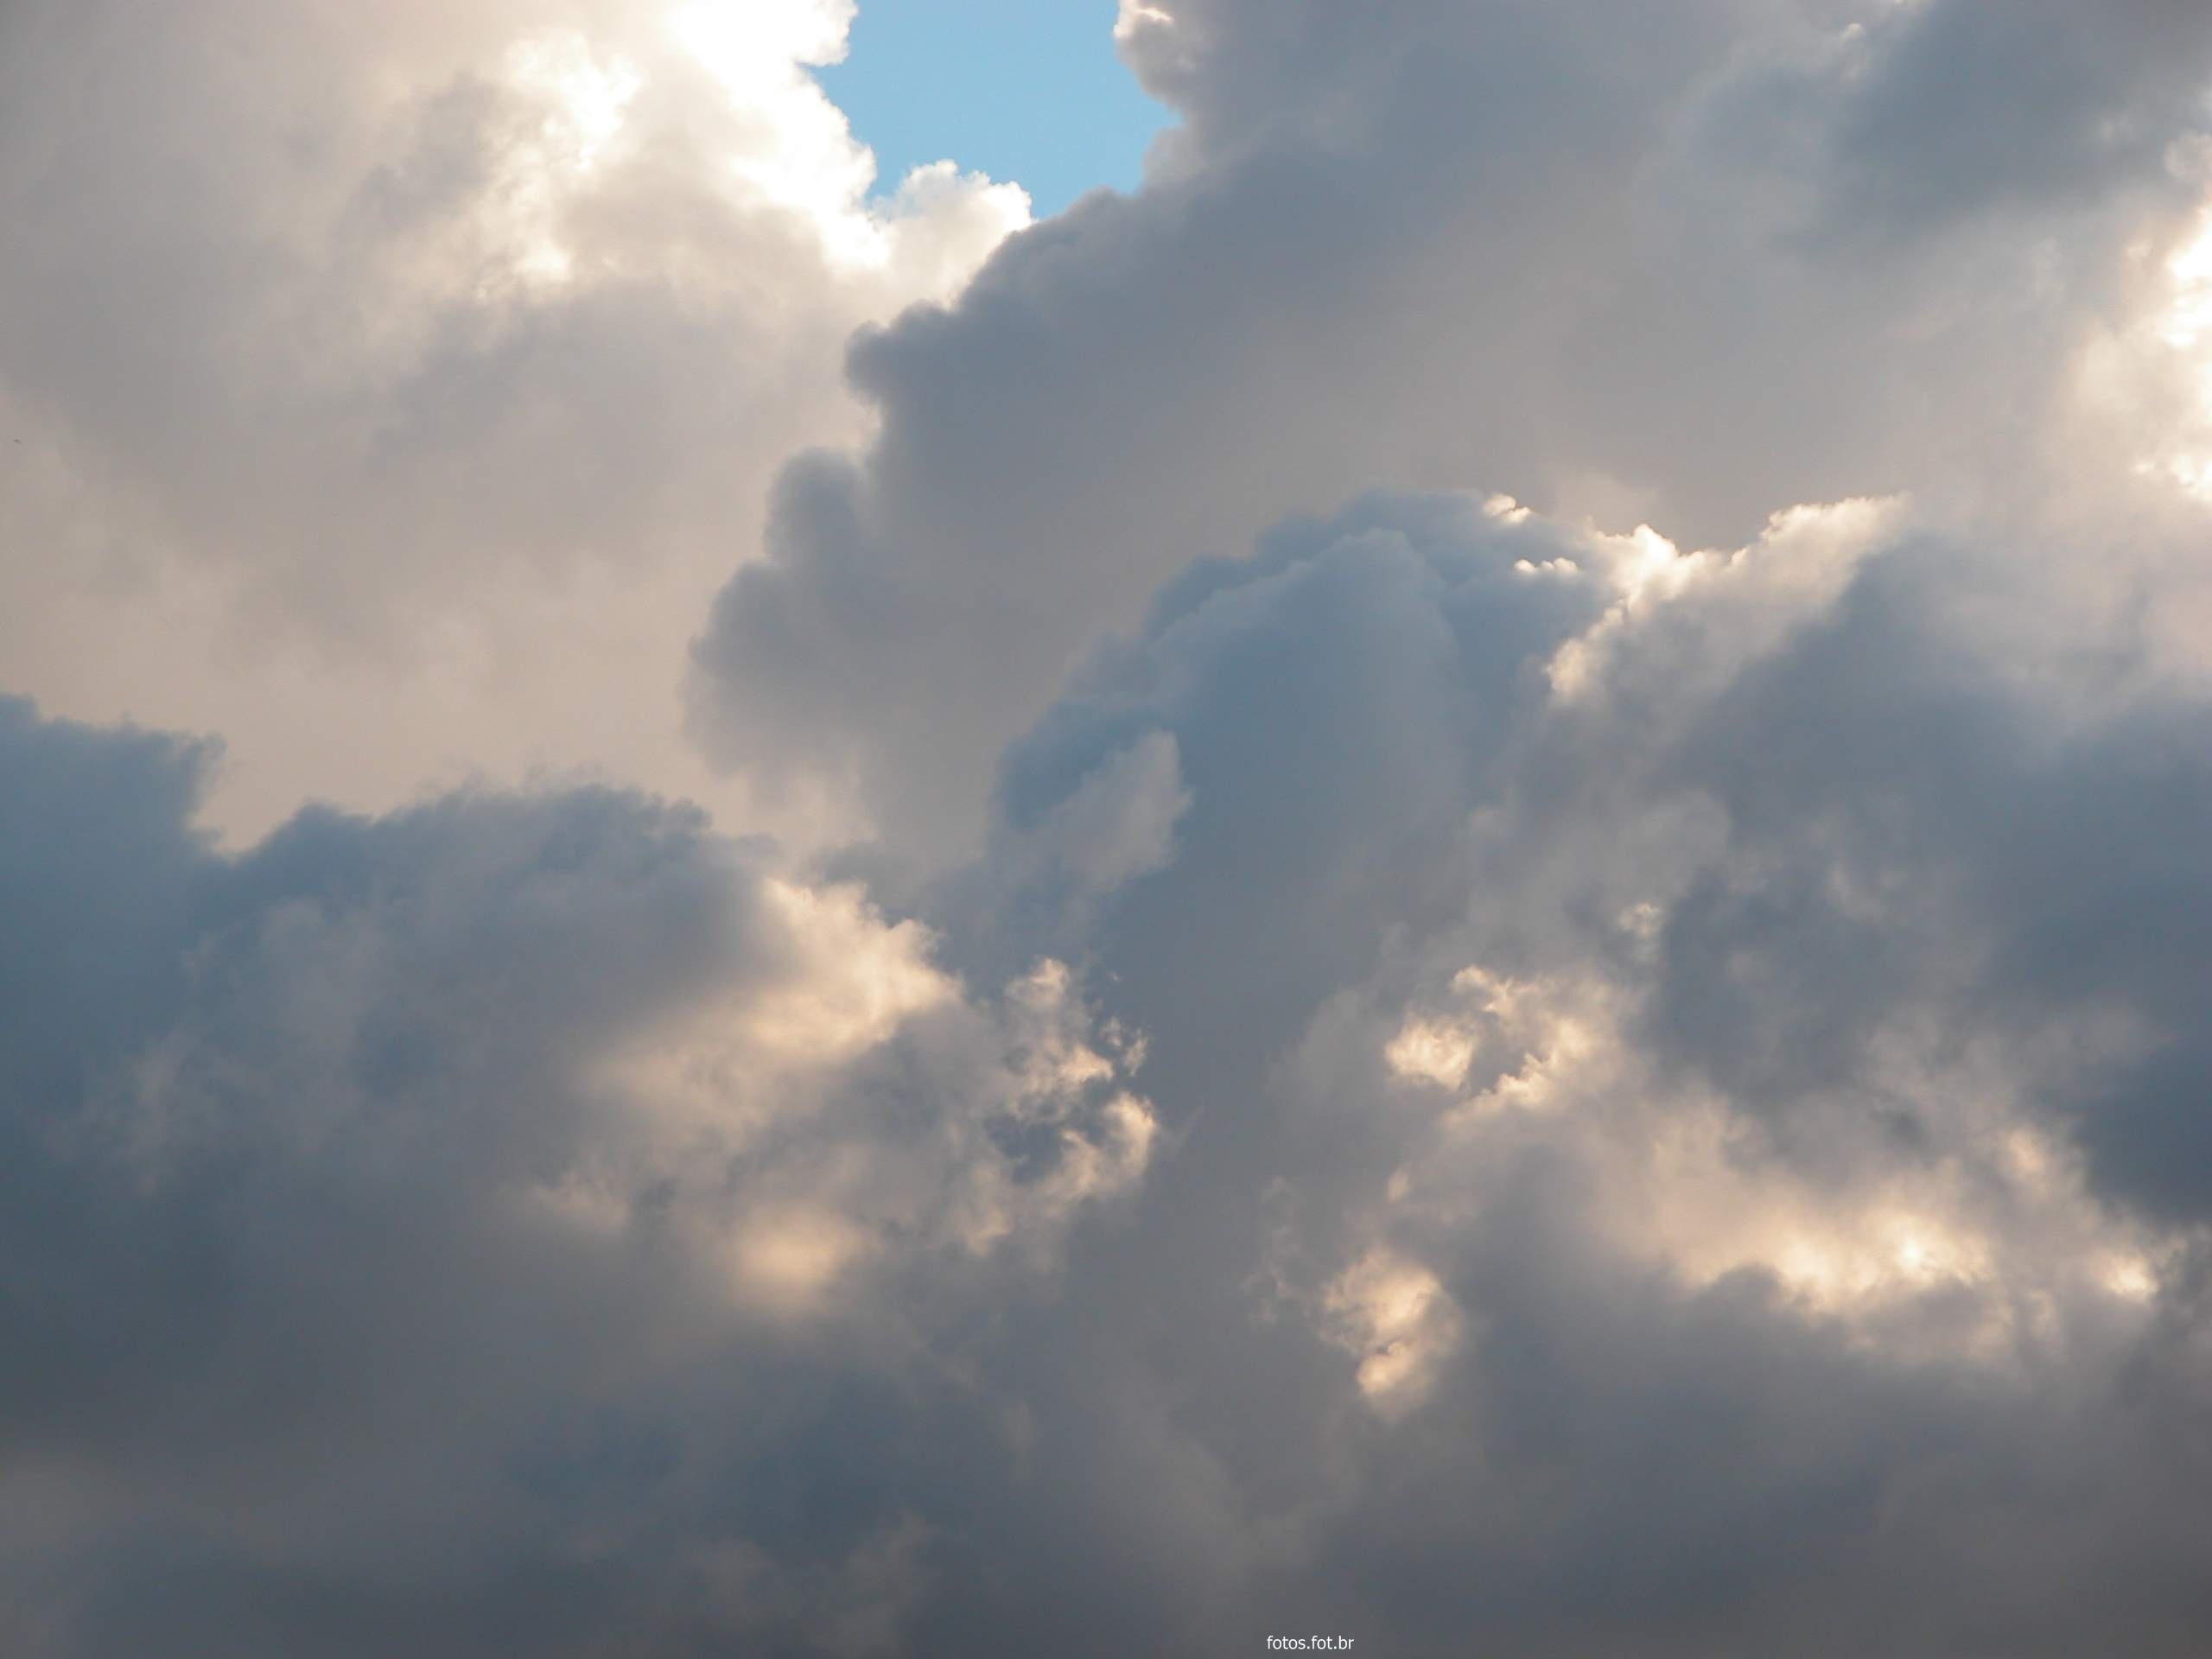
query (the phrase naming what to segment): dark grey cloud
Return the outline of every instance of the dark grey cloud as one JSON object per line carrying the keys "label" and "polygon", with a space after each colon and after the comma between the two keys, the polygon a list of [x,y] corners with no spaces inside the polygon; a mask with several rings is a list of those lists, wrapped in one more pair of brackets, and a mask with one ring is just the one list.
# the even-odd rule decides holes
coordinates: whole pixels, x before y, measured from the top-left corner
{"label": "dark grey cloud", "polygon": [[[1376,496],[1185,573],[1004,757],[987,858],[924,889],[937,944],[760,874],[687,813],[616,793],[460,798],[381,821],[310,812],[245,855],[217,856],[188,830],[194,749],[10,715],[25,822],[65,822],[97,798],[157,890],[101,969],[149,986],[119,1024],[112,979],[54,989],[47,1110],[11,1103],[20,1190],[79,1220],[10,1230],[10,1303],[14,1441],[64,1518],[11,1522],[47,1652],[262,1643],[306,1651],[578,1652],[1207,1651],[1306,1624],[1411,1652],[1680,1653],[2187,1651],[2201,1616],[2201,1205],[2171,1155],[2193,1133],[2190,961],[2203,911],[2202,690],[2166,675],[2110,688],[2127,635],[2023,682],[1987,607],[2040,603],[2055,552],[1993,558],[1891,505],[1801,511],[1734,556],[1560,527],[1495,498]],[[1158,1117],[1157,1153],[1128,1164],[1110,1115],[1119,1066]],[[97,892],[115,849],[48,836],[36,857]],[[838,967],[914,977],[871,1024]]]}
{"label": "dark grey cloud", "polygon": [[943,1391],[913,1360],[976,1294],[1020,1299],[1065,1225],[1142,1170],[1149,1120],[1088,1033],[1074,988],[1043,970],[974,1002],[853,899],[773,885],[695,812],[613,791],[455,797],[383,820],[308,811],[242,856],[219,855],[189,824],[207,753],[159,736],[49,723],[4,704],[8,1016],[0,1046],[9,1201],[0,1237],[8,1542],[11,1643],[24,1651],[124,1653],[159,1630],[182,1652],[264,1643],[289,1651],[470,1653],[524,1639],[549,1651],[760,1650],[779,1642],[872,1652],[904,1626],[931,1530],[905,1510],[867,1458],[842,1496],[832,1465],[864,1435],[904,1439],[906,1389]]}
{"label": "dark grey cloud", "polygon": [[[1408,1651],[1547,1653],[1959,1651],[2187,1650],[2204,1606],[2189,1532],[2202,1402],[2173,1335],[2190,1325],[2202,1237],[2185,1151],[2205,1117],[2193,1018],[2205,920],[2201,686],[2104,702],[2081,683],[2028,694],[1947,611],[2048,579],[1869,510],[1784,525],[1735,561],[1665,556],[1678,591],[1599,617],[1644,551],[1450,501],[1379,499],[1185,579],[1007,757],[1001,822],[1036,826],[1145,732],[1172,741],[1183,794],[1173,861],[1134,878],[1090,922],[1105,1003],[1148,1032],[1147,1084],[1177,1138],[1129,1232],[1098,1241],[1070,1282],[1094,1352],[1125,1395],[1173,1398],[1211,1554],[1165,1645],[1188,1651],[1310,1620]],[[1484,1003],[1461,1076],[1393,1077],[1387,1044],[1409,1016]],[[2111,1277],[2098,1252],[2149,1249],[2158,1281]],[[1162,1639],[1132,1611],[1099,1647]],[[1364,1414],[1353,1365],[1378,1367]]]}

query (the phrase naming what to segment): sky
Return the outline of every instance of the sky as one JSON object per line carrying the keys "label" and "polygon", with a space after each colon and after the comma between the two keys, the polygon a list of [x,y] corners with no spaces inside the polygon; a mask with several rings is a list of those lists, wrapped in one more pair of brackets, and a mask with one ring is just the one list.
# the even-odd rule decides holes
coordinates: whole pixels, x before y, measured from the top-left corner
{"label": "sky", "polygon": [[1194,1655],[1287,1650],[1530,1659],[2198,1658],[2212,1609],[2212,10],[2163,1],[1165,0],[1099,12],[852,7],[843,0],[391,0],[386,5],[17,0],[0,22],[0,1649],[27,1657]]}
{"label": "sky", "polygon": [[1104,187],[1127,192],[1139,185],[1145,143],[1168,117],[1119,62],[1114,53],[1115,0],[1057,0],[1043,5],[1014,0],[868,0],[855,17],[845,59],[817,72],[820,81],[876,156],[880,180],[893,185],[914,167],[944,159],[1021,183],[1039,215],[1056,213],[1086,190]]}

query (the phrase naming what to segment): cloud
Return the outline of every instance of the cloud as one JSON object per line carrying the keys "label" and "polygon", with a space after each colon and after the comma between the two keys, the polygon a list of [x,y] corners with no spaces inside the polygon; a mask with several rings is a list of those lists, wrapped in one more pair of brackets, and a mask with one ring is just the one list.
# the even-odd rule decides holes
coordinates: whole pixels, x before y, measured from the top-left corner
{"label": "cloud", "polygon": [[[1496,499],[1379,497],[1182,580],[1007,757],[1001,812],[1045,823],[1141,730],[1172,737],[1185,793],[1173,861],[1109,895],[1090,930],[1105,1007],[1147,1033],[1147,1080],[1174,1145],[1128,1235],[1099,1243],[1077,1294],[1119,1395],[1173,1389],[1182,1455],[1210,1469],[1204,1590],[1156,1578],[1185,1645],[1300,1616],[1421,1651],[1450,1651],[1478,1624],[1515,1652],[1849,1651],[1902,1624],[1924,1649],[2065,1653],[2100,1631],[2147,1651],[2186,1650],[2189,1505],[2171,1470],[2198,1397],[2173,1338],[2193,1321],[2202,1212],[2184,1173],[2208,1072],[2185,1002],[2212,885],[2195,836],[2202,683],[2155,675],[2112,696],[2113,662],[2135,643],[2086,623],[2078,661],[2020,662],[1989,617],[2046,600],[2048,549],[1985,552],[1888,503],[1795,510],[1738,552],[1680,554],[1648,531],[1617,537],[1560,528]],[[2048,1512],[2062,1486],[2080,1495],[2079,1524]],[[2063,1573],[2063,1602],[2035,1583],[2036,1560]]]}
{"label": "cloud", "polygon": [[[987,861],[925,893],[934,927],[880,917],[853,887],[795,884],[683,810],[614,792],[461,796],[379,820],[310,811],[243,855],[214,854],[187,828],[202,750],[10,715],[16,912],[41,893],[137,889],[110,941],[9,1033],[15,1189],[8,1314],[39,1360],[12,1379],[19,1478],[67,1498],[10,1554],[67,1569],[39,1602],[54,1652],[122,1652],[149,1637],[472,1653],[520,1628],[543,1649],[1030,1650],[1058,1632],[1187,1650],[1294,1618],[1432,1652],[1484,1621],[1516,1652],[1848,1650],[1902,1626],[1920,1650],[2183,1652],[2192,1623],[2202,1201],[2174,1168],[2202,1080],[2185,970],[2211,890],[2192,823],[2206,688],[2147,652],[2121,609],[2030,664],[2009,607],[2044,604],[2051,550],[1986,551],[1897,502],[1796,509],[1728,553],[1559,525],[1499,497],[1377,495],[1179,577],[1004,757]],[[1077,1560],[1093,1590],[1033,1593]]]}
{"label": "cloud", "polygon": [[871,203],[868,160],[804,72],[841,49],[846,6],[403,10],[376,30],[312,7],[95,37],[102,10],[25,10],[0,26],[82,83],[1,102],[0,188],[38,236],[0,286],[0,396],[31,425],[10,524],[62,552],[6,567],[22,683],[239,742],[0,710],[0,1634],[29,1654],[1206,1654],[1306,1629],[1415,1655],[2191,1654],[2203,1623],[2212,880],[2202,299],[2212,22],[2193,5],[1815,0],[1124,5],[1119,49],[1177,112],[1135,194],[1099,194],[1034,226],[1006,188],[937,171]]}
{"label": "cloud", "polygon": [[[2190,8],[2128,6],[2091,29],[2065,7],[1697,5],[1652,16],[1607,4],[1394,5],[1381,12],[1194,2],[1124,16],[1123,53],[1184,122],[1159,140],[1143,192],[1094,197],[1007,243],[950,305],[915,310],[856,343],[849,371],[882,424],[861,455],[795,462],[780,483],[765,559],[736,570],[695,650],[692,721],[708,751],[772,802],[804,795],[815,817],[941,853],[975,846],[980,798],[998,749],[1039,714],[1098,632],[1136,626],[1146,596],[1193,556],[1243,545],[1290,510],[1325,511],[1366,487],[1497,480],[1560,516],[1661,523],[1693,544],[1737,543],[1780,505],[2070,472],[2080,365],[2148,250],[2176,245],[2194,207],[2212,31]],[[2112,407],[2105,421],[2143,437],[2157,429]],[[2012,97],[2022,65],[2043,95]]]}
{"label": "cloud", "polygon": [[[873,200],[874,160],[806,71],[842,54],[850,6],[810,0],[643,8],[601,4],[385,8],[372,31],[341,9],[237,3],[183,18],[96,4],[11,7],[0,192],[22,251],[0,282],[0,409],[21,445],[10,457],[6,650],[14,686],[85,715],[225,729],[233,756],[216,802],[231,830],[258,834],[311,794],[380,808],[437,782],[588,766],[657,786],[709,786],[677,734],[673,666],[713,585],[758,532],[769,477],[789,450],[861,436],[866,418],[838,382],[843,341],[856,325],[950,291],[1028,209],[1020,190],[938,166]],[[585,693],[566,665],[581,658],[607,667]]]}
{"label": "cloud", "polygon": [[[976,1294],[1049,1269],[1068,1229],[1142,1179],[1157,1131],[1150,1105],[1128,1085],[1129,1039],[1095,1030],[1073,976],[1049,962],[980,999],[936,968],[916,926],[887,925],[850,892],[806,892],[769,879],[691,811],[613,791],[459,796],[374,821],[311,810],[239,856],[218,855],[188,826],[206,752],[148,735],[48,723],[16,702],[4,705],[10,1002],[0,1064],[7,1085],[6,1294],[12,1578],[57,1551],[77,1583],[55,1637],[64,1650],[128,1645],[141,1618],[167,1618],[188,1652],[254,1604],[257,1639],[340,1651],[341,1619],[304,1586],[332,1573],[394,1606],[365,1628],[449,1652],[507,1595],[494,1581],[640,1550],[677,1516],[687,1555],[590,1616],[642,1630],[681,1618],[732,1633],[819,1614],[874,1652],[895,1631],[919,1524],[861,1515],[819,1560],[697,1511],[700,1460],[772,1454],[776,1439],[722,1445],[699,1389],[737,1402],[810,1364],[894,1373]],[[414,1596],[426,1569],[474,1584],[446,1615]],[[131,1600],[138,1558],[190,1605]],[[14,1500],[41,1485],[71,1494],[42,1521]]]}

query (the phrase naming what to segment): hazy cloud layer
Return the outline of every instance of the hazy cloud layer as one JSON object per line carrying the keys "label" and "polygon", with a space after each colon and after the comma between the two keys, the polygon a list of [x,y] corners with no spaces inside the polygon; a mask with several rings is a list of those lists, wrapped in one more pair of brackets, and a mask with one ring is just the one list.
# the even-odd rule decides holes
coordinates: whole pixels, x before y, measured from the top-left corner
{"label": "hazy cloud layer", "polygon": [[[6,103],[5,189],[41,235],[0,278],[0,391],[30,428],[9,501],[7,677],[67,714],[170,686],[176,728],[303,683],[314,697],[246,722],[265,793],[207,823],[219,743],[0,704],[0,1638],[29,1655],[1216,1654],[1317,1631],[1424,1656],[2191,1656],[2212,1613],[2202,1497],[2212,1484],[2212,579],[2201,557],[2212,497],[2212,17],[2193,5],[1700,0],[1680,6],[1178,0],[1123,9],[1123,56],[1179,113],[1134,196],[1100,194],[1018,234],[1019,202],[948,170],[867,207],[867,162],[799,67],[837,49],[842,7],[395,12],[388,34],[314,8],[103,36],[99,7],[10,13],[50,77]],[[518,676],[499,709],[447,690],[481,637]],[[391,805],[452,771],[408,733],[416,709],[488,781]],[[113,657],[200,580],[165,652]],[[723,781],[684,806],[680,718]],[[512,786],[549,758],[617,781]],[[278,761],[285,719],[316,736],[313,765]]]}

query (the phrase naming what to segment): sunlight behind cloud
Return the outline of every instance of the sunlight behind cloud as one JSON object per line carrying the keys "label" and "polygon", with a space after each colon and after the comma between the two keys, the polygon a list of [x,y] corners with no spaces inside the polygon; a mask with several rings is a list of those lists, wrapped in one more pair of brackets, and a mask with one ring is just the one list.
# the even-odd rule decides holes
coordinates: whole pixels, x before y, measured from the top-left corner
{"label": "sunlight behind cloud", "polygon": [[2164,473],[2191,497],[2212,505],[2212,205],[2201,212],[2193,232],[2165,262],[2164,306],[2149,319],[2150,334],[2181,366],[2186,385],[2180,419],[2164,449],[2139,461],[2138,472]]}
{"label": "sunlight behind cloud", "polygon": [[[693,0],[669,15],[669,30],[697,62],[721,83],[745,127],[772,130],[773,144],[749,144],[728,161],[734,175],[762,200],[804,215],[833,258],[847,265],[880,269],[896,260],[902,232],[917,204],[945,193],[924,179],[925,172],[958,175],[950,166],[915,171],[902,191],[880,205],[868,200],[878,170],[875,157],[853,134],[849,119],[808,71],[843,59],[855,8],[842,0],[796,0],[766,7],[741,0]],[[1016,185],[990,186],[990,204],[1001,220],[1001,236],[1028,223],[1027,199]]]}

